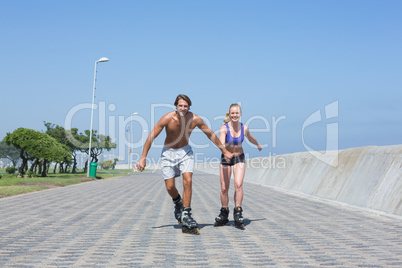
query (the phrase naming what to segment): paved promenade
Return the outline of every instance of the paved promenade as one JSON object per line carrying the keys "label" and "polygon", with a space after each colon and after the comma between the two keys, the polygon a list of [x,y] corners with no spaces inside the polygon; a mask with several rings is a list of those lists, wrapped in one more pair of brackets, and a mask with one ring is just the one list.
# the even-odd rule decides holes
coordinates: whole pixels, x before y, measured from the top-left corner
{"label": "paved promenade", "polygon": [[[402,267],[402,220],[372,213],[289,194],[269,188],[251,184],[244,184],[245,196],[243,206],[247,229],[243,231],[233,227],[233,188],[230,192],[231,221],[225,227],[212,227],[220,208],[218,176],[195,172],[193,186],[193,205],[194,217],[200,225],[200,235],[183,234],[173,215],[173,205],[159,173],[145,172],[118,178],[96,181],[7,198],[0,199],[0,267],[251,267],[255,266],[272,267]],[[177,180],[178,188],[182,188],[181,180]]]}

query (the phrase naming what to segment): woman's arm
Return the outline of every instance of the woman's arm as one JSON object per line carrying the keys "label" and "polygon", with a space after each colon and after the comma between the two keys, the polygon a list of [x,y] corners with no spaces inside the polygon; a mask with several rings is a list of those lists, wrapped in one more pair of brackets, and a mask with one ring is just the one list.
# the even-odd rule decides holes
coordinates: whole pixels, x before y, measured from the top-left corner
{"label": "woman's arm", "polygon": [[245,125],[244,124],[244,129],[245,135],[249,141],[253,144],[257,146],[258,150],[261,151],[262,149],[262,147],[258,142],[254,136],[253,137],[249,131],[249,128]]}

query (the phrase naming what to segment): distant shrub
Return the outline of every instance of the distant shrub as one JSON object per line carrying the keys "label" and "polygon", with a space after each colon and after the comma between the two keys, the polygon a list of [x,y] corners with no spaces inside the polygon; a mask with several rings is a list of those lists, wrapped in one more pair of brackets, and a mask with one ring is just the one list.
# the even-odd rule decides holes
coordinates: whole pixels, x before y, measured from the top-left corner
{"label": "distant shrub", "polygon": [[107,170],[111,168],[114,168],[114,164],[115,165],[112,160],[107,160],[103,162],[99,162],[100,167],[103,169]]}
{"label": "distant shrub", "polygon": [[7,173],[10,174],[14,174],[16,172],[17,168],[13,167],[7,167],[6,170]]}

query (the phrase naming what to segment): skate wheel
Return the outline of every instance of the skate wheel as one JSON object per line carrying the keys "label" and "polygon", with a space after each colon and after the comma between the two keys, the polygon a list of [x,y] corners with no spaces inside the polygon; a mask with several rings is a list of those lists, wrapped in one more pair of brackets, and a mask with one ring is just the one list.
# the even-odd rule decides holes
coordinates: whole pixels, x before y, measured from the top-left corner
{"label": "skate wheel", "polygon": [[229,221],[220,222],[216,222],[215,220],[214,227],[216,227],[223,226],[227,224]]}
{"label": "skate wheel", "polygon": [[186,233],[191,234],[199,235],[200,233],[198,228],[194,228],[196,229],[182,229],[182,233]]}
{"label": "skate wheel", "polygon": [[245,230],[245,228],[243,224],[237,224],[235,225],[238,229]]}

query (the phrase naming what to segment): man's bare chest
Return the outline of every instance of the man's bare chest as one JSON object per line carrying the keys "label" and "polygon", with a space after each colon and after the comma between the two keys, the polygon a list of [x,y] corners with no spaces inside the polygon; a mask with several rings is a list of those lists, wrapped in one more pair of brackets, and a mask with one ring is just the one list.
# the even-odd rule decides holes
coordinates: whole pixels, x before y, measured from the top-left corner
{"label": "man's bare chest", "polygon": [[184,133],[189,134],[193,131],[195,127],[192,120],[173,120],[166,126],[166,130],[167,134],[174,135],[181,135]]}

